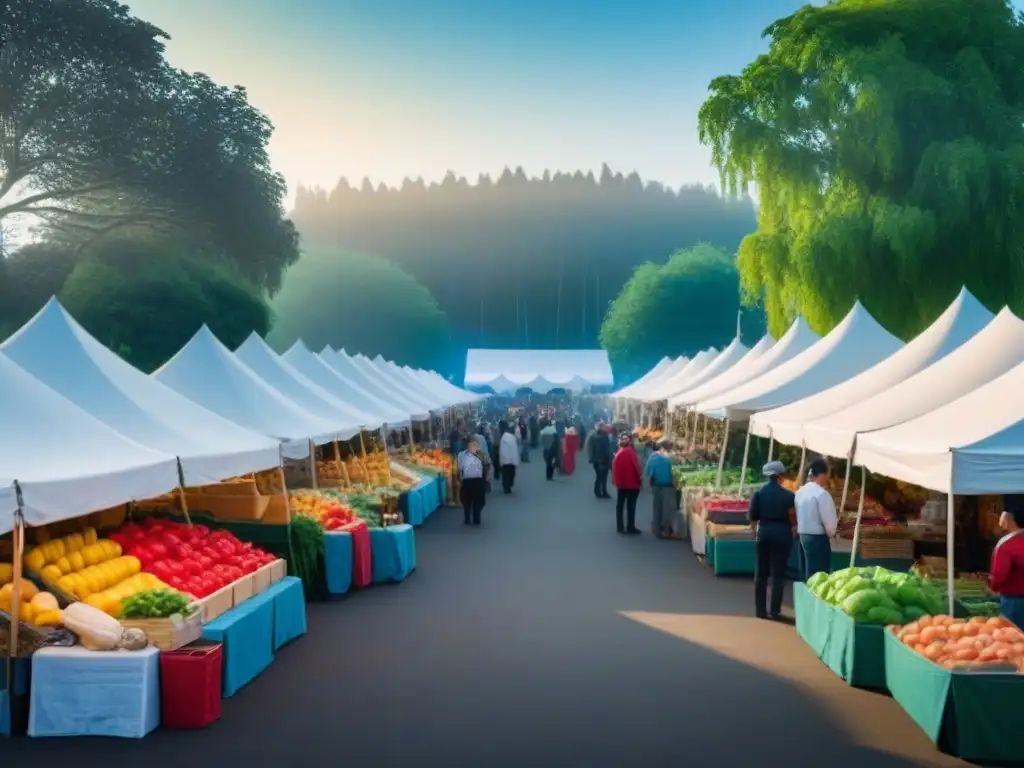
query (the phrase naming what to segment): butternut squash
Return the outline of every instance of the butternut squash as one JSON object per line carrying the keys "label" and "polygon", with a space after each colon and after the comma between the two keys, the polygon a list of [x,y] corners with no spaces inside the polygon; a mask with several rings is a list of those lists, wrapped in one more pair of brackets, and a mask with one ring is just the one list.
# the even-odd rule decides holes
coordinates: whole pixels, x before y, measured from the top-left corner
{"label": "butternut squash", "polygon": [[72,603],[63,612],[63,625],[78,636],[83,646],[91,650],[111,650],[116,648],[122,637],[122,628],[119,622],[115,619],[94,607],[81,603]]}

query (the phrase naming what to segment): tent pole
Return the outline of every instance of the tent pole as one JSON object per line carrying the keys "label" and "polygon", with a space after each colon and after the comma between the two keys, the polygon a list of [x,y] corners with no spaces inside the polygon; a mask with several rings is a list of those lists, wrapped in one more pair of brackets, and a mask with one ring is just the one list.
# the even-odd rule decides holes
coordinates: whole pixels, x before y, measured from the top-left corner
{"label": "tent pole", "polygon": [[771,463],[774,449],[774,437],[770,430],[770,438],[768,454],[767,461]]}
{"label": "tent pole", "polygon": [[188,526],[192,527],[185,491],[185,479],[180,457],[177,457],[177,467],[179,483],[179,504],[180,510]]}
{"label": "tent pole", "polygon": [[727,418],[725,422],[723,440],[716,479],[716,489],[720,489],[722,486],[722,477],[723,473],[731,419]]}
{"label": "tent pole", "polygon": [[854,452],[852,448],[847,457],[847,463],[843,487],[841,497],[840,507],[836,515],[841,516],[845,507],[848,496],[848,492],[851,475]]}
{"label": "tent pole", "polygon": [[339,478],[339,482],[343,483],[347,488],[350,484],[347,472],[347,469],[341,459],[339,443],[336,439],[333,443],[333,459],[337,473]]}
{"label": "tent pole", "polygon": [[745,483],[751,437],[751,433],[748,424],[743,455],[739,489],[739,494],[742,495]]}
{"label": "tent pole", "polygon": [[866,479],[866,468],[862,466],[862,477],[854,535],[851,552],[850,567],[855,566],[859,544],[861,524],[863,513],[865,497]]}
{"label": "tent pole", "polygon": [[707,438],[709,417],[705,413],[704,420],[703,430],[702,437],[702,447],[706,449],[707,447]]}
{"label": "tent pole", "polygon": [[309,441],[309,464],[312,487],[313,490],[318,490],[317,462],[316,451],[316,446],[311,438]]}
{"label": "tent pole", "polygon": [[[23,573],[24,542],[23,496],[19,482],[15,481],[15,486],[17,506],[12,534],[13,552],[13,574],[12,613],[9,634],[9,649],[8,658],[12,659],[18,657],[19,627],[18,609],[21,604],[21,585]],[[8,679],[8,687],[11,691],[15,690],[12,679]],[[12,669],[9,664],[8,670]]]}
{"label": "tent pole", "polygon": [[802,444],[802,449],[800,462],[797,477],[798,483],[803,483],[805,479],[804,475],[806,467],[806,445]]}
{"label": "tent pole", "polygon": [[697,429],[699,419],[699,415],[695,408],[694,412],[693,431],[691,437],[691,441],[695,448],[696,447]]}
{"label": "tent pole", "polygon": [[955,592],[955,571],[954,567],[955,547],[955,510],[954,477],[953,469],[955,455],[950,451],[950,464],[949,487],[947,495],[947,577],[948,603],[949,616],[954,616]]}

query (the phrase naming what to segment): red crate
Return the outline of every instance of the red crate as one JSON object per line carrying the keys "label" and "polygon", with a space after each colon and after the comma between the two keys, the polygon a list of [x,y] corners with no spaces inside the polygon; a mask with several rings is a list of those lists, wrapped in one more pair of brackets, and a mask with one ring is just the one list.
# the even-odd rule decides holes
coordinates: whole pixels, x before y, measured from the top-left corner
{"label": "red crate", "polygon": [[174,729],[193,729],[202,728],[218,720],[221,714],[222,668],[223,653],[221,644],[198,641],[178,650],[161,652],[160,664],[161,672],[162,723],[164,727]]}

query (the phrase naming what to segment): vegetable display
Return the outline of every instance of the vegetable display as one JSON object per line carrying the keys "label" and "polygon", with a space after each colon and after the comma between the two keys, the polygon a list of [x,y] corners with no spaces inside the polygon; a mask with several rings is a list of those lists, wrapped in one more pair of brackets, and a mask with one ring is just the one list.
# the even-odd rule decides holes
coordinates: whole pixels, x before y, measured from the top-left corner
{"label": "vegetable display", "polygon": [[247,542],[243,542],[226,530],[211,531],[203,525],[190,526],[167,520],[149,518],[141,524],[131,523],[124,525],[109,537],[121,546],[126,554],[138,560],[143,571],[157,577],[161,583],[148,585],[149,588],[167,586],[197,598],[205,597],[272,562],[278,558]]}
{"label": "vegetable display", "polygon": [[62,613],[55,597],[51,593],[38,590],[33,582],[22,579],[20,586],[20,605],[14,607],[13,602],[13,593],[14,585],[12,581],[0,587],[0,610],[7,612],[13,616],[17,616],[20,621],[40,627],[48,627],[57,626],[62,623]]}
{"label": "vegetable display", "polygon": [[991,665],[993,671],[999,671],[1002,666],[1008,671],[1024,671],[1024,635],[1019,628],[1003,617],[975,617],[965,620],[942,615],[924,615],[902,627],[889,627],[900,641],[934,663],[948,669],[965,669]]}
{"label": "vegetable display", "polygon": [[187,617],[194,609],[190,610],[189,599],[182,593],[172,589],[160,588],[141,592],[126,598],[122,601],[121,612],[121,617],[131,619],[166,618],[176,615]]}
{"label": "vegetable display", "polygon": [[296,492],[291,494],[290,498],[292,510],[295,514],[307,517],[319,521],[326,531],[338,530],[354,521],[356,517],[352,509],[337,498],[314,492]]}
{"label": "vegetable display", "polygon": [[816,596],[850,616],[859,624],[895,625],[913,621],[928,614],[939,614],[945,609],[947,602],[945,593],[932,584],[911,574],[894,572],[881,567],[855,568],[844,569],[828,574],[819,571],[808,580],[806,586]]}

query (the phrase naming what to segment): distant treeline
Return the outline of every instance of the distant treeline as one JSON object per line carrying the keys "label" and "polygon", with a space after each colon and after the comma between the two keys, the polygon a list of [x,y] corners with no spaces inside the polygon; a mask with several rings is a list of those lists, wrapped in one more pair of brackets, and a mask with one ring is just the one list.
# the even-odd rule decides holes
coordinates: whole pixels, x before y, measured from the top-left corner
{"label": "distant treeline", "polygon": [[607,308],[638,265],[650,260],[663,262],[676,250],[707,241],[734,253],[741,239],[757,226],[750,199],[726,200],[709,187],[689,186],[676,191],[654,182],[644,183],[637,174],[614,173],[605,165],[598,180],[592,173],[544,173],[543,178],[528,178],[522,169],[506,170],[496,181],[482,175],[474,185],[450,172],[439,184],[408,180],[397,190],[365,180],[356,188],[343,178],[332,192],[299,187],[293,218],[307,245],[329,245],[380,255],[400,265],[429,288],[450,320],[454,344],[463,347],[577,348],[597,346],[598,332]]}

